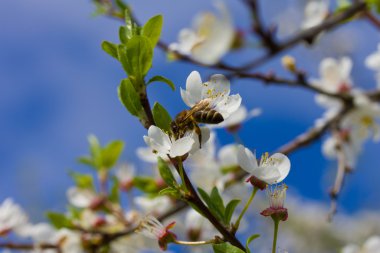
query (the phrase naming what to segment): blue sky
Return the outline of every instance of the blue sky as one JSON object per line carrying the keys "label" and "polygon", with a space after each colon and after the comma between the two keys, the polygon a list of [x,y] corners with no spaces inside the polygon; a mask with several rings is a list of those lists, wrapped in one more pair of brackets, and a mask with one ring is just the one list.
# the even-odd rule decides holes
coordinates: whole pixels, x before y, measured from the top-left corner
{"label": "blue sky", "polygon": [[[116,89],[124,74],[118,63],[101,51],[100,46],[102,40],[116,41],[119,22],[102,17],[91,18],[93,7],[89,1],[68,0],[62,1],[40,0],[33,1],[21,0],[4,1],[0,10],[0,120],[0,200],[9,196],[20,202],[37,221],[43,218],[42,210],[62,210],[65,205],[65,189],[72,184],[67,172],[71,170],[88,171],[75,162],[76,157],[87,153],[87,135],[92,133],[98,136],[103,143],[118,138],[126,141],[126,149],[122,158],[126,161],[137,161],[134,154],[134,148],[144,145],[142,138],[145,132],[136,119],[128,114],[117,99]],[[247,123],[242,129],[241,136],[249,147],[257,149],[259,153],[273,150],[307,129],[323,111],[315,105],[312,93],[299,89],[265,86],[256,81],[245,80],[233,82],[233,90],[242,94],[244,103],[248,108],[261,107],[264,111],[262,116]],[[363,62],[365,57],[376,49],[380,36],[364,20],[322,37],[319,46],[311,48],[300,46],[289,52],[297,58],[300,66],[317,78],[319,61],[324,57],[352,56],[354,62],[353,78],[356,84],[366,88],[374,87],[373,73],[365,68]],[[309,199],[328,201],[327,191],[334,178],[335,164],[326,160],[321,154],[319,142],[290,156],[293,166],[288,182],[291,191]],[[379,145],[369,144],[361,158],[356,172],[348,179],[340,200],[342,209],[352,212],[361,208],[380,209],[378,185],[374,179],[380,176],[379,163]],[[186,1],[176,4],[168,0],[135,0],[130,2],[141,21],[162,12],[165,19],[163,37],[165,41],[173,41],[181,27],[189,26],[193,16],[202,9],[213,10],[209,1]],[[187,76],[192,70],[199,70],[203,77],[220,72],[183,63],[168,63],[163,53],[157,50],[151,75],[161,74],[173,80],[177,87],[183,86]],[[289,13],[288,19],[297,24],[301,16],[300,11],[290,9],[297,1],[272,1],[264,1],[265,17],[268,24],[280,20]],[[158,101],[168,108],[172,115],[185,108],[178,91],[173,93],[167,86],[157,84],[148,88],[151,102]],[[240,4],[233,0],[227,1],[237,25],[244,30],[248,30],[248,14]],[[243,57],[236,54],[229,55],[226,59],[234,64],[248,60],[258,53],[253,47]],[[262,71],[274,70],[286,76],[277,59],[262,67]],[[220,144],[233,142],[233,138],[222,130],[217,133],[221,136]],[[286,33],[284,27],[280,27],[281,34]]]}

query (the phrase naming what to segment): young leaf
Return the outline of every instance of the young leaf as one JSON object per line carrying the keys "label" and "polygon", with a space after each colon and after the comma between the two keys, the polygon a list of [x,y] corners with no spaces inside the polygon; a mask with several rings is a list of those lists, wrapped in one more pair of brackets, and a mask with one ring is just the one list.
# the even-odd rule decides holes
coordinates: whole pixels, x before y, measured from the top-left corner
{"label": "young leaf", "polygon": [[154,121],[158,127],[167,132],[171,131],[170,130],[170,125],[172,121],[172,119],[171,117],[164,107],[157,102],[154,105],[152,110]]}
{"label": "young leaf", "polygon": [[214,203],[212,199],[203,189],[199,188],[198,189],[199,193],[201,197],[205,202],[209,208],[212,213],[219,219],[217,220],[223,221],[224,219],[224,210],[223,212],[219,209],[218,205]]}
{"label": "young leaf", "polygon": [[118,94],[119,98],[122,103],[131,114],[138,117],[143,110],[143,108],[139,99],[139,96],[129,78],[125,78],[127,79],[123,79],[118,89]]}
{"label": "young leaf", "polygon": [[212,190],[210,197],[211,197],[211,200],[218,210],[224,215],[225,211],[225,209],[222,197],[221,197],[217,188],[215,186]]}
{"label": "young leaf", "polygon": [[70,172],[69,174],[73,179],[77,187],[85,189],[94,189],[94,185],[93,176],[89,174],[83,174],[75,172]]}
{"label": "young leaf", "polygon": [[147,37],[143,36],[134,36],[126,43],[126,52],[127,64],[125,69],[128,75],[134,76],[138,79],[142,79],[147,73],[152,66],[153,54],[153,49],[152,45],[150,41]]}
{"label": "young leaf", "polygon": [[124,17],[125,15],[126,31],[126,35],[128,39],[133,38],[131,37],[137,33],[135,33],[136,27],[136,25],[131,14],[131,12],[129,8],[125,8]]}
{"label": "young leaf", "polygon": [[127,28],[125,26],[121,26],[119,29],[119,37],[120,41],[122,44],[126,44],[129,38],[127,37],[128,33]]}
{"label": "young leaf", "polygon": [[225,224],[229,224],[230,222],[235,209],[237,206],[241,201],[242,200],[236,199],[232,200],[231,200],[227,205],[225,209],[224,217],[225,221],[224,222]]}
{"label": "young leaf", "polygon": [[119,158],[122,152],[124,147],[124,143],[121,141],[115,141],[111,142],[104,147],[101,153],[102,165],[103,168],[109,169],[113,167],[115,165]]}
{"label": "young leaf", "polygon": [[107,41],[103,41],[101,45],[102,49],[107,53],[114,58],[118,60],[118,52],[117,45]]}
{"label": "young leaf", "polygon": [[110,193],[108,197],[109,200],[114,203],[119,203],[120,198],[119,193],[119,182],[115,176],[113,179],[113,185],[112,185]]}
{"label": "young leaf", "polygon": [[249,248],[249,244],[254,240],[260,237],[260,235],[258,234],[253,234],[255,235],[251,235],[247,240],[246,243],[246,247],[247,253],[250,253],[251,252]]}
{"label": "young leaf", "polygon": [[47,212],[46,215],[48,219],[53,226],[58,229],[63,228],[68,228],[73,227],[73,225],[72,223],[64,214],[52,212]]}
{"label": "young leaf", "polygon": [[142,35],[147,37],[151,40],[153,47],[156,45],[160,37],[163,23],[163,19],[162,15],[157,15],[148,20],[147,23],[143,26],[142,31]]}
{"label": "young leaf", "polygon": [[162,189],[159,193],[159,195],[166,195],[176,198],[180,198],[180,194],[177,189],[174,189],[170,187],[169,187]]}
{"label": "young leaf", "polygon": [[215,244],[213,245],[213,249],[215,253],[245,253],[242,250],[228,243],[223,243],[219,244]]}
{"label": "young leaf", "polygon": [[159,170],[159,172],[162,178],[165,182],[168,185],[174,188],[175,188],[176,184],[176,181],[172,173],[172,172],[165,161],[160,157],[158,157],[158,163],[157,163]]}
{"label": "young leaf", "polygon": [[124,10],[128,8],[127,4],[126,4],[121,0],[115,0],[115,2],[118,8],[122,10]]}
{"label": "young leaf", "polygon": [[156,182],[153,178],[147,177],[134,177],[133,181],[133,185],[140,190],[146,193],[152,193],[156,194],[159,192],[159,188],[157,186]]}
{"label": "young leaf", "polygon": [[162,82],[167,84],[173,91],[175,90],[175,86],[173,82],[165,77],[157,75],[157,76],[152,77],[147,83],[148,84],[155,82]]}

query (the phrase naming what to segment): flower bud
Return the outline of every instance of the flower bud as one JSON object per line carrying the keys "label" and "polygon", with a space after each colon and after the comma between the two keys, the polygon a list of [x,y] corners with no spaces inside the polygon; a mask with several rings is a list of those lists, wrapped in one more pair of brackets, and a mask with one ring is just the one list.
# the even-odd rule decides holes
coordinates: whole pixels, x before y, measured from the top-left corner
{"label": "flower bud", "polygon": [[284,56],[281,60],[283,67],[291,72],[295,73],[297,69],[296,66],[296,62],[294,58],[288,55],[286,56]]}

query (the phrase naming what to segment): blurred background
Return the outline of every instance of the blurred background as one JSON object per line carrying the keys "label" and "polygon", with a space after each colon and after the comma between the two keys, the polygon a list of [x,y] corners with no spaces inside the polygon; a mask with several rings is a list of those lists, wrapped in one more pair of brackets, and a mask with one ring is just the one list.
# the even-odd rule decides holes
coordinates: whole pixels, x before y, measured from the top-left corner
{"label": "blurred background", "polygon": [[[119,21],[103,17],[92,17],[94,7],[90,1],[67,0],[63,1],[41,0],[2,1],[0,11],[0,201],[10,196],[25,208],[35,222],[44,220],[44,210],[63,211],[66,205],[66,189],[73,184],[68,174],[70,170],[89,171],[89,169],[77,163],[75,158],[88,153],[87,136],[94,133],[103,143],[119,138],[127,143],[121,160],[136,163],[142,170],[145,165],[136,158],[135,149],[145,145],[142,137],[147,131],[123,107],[118,100],[116,89],[120,81],[125,75],[119,63],[103,52],[100,47],[102,40],[117,41]],[[261,82],[249,80],[234,80],[232,86],[233,93],[240,93],[243,98],[243,104],[250,108],[261,107],[264,114],[246,123],[241,130],[240,135],[246,145],[260,153],[274,150],[308,129],[324,111],[314,103],[314,93],[296,88],[264,86]],[[295,57],[299,66],[317,79],[320,60],[326,57],[350,56],[354,63],[352,75],[355,85],[367,90],[375,87],[374,73],[364,67],[364,57],[375,51],[380,40],[380,33],[363,20],[353,22],[321,37],[319,43],[312,47],[301,45],[286,53]],[[292,170],[286,182],[289,186],[289,194],[294,195],[302,201],[313,201],[329,205],[328,192],[335,176],[336,164],[325,159],[321,153],[321,140],[290,155]],[[378,181],[380,170],[379,144],[368,143],[353,174],[349,175],[339,200],[339,212],[354,215],[361,210],[379,211],[380,185]],[[190,26],[194,15],[203,10],[214,10],[211,1],[197,0],[179,2],[170,0],[129,0],[138,19],[144,21],[156,14],[164,14],[163,40],[167,42],[176,41],[179,29]],[[166,107],[173,116],[186,107],[179,94],[179,87],[184,87],[187,76],[193,70],[199,70],[204,80],[211,74],[222,72],[178,62],[168,62],[164,53],[157,48],[155,54],[154,65],[150,75],[159,74],[170,78],[178,89],[174,92],[162,84],[153,85],[148,89],[151,103],[158,101]],[[267,0],[262,2],[263,16],[267,24],[278,24],[279,37],[284,38],[298,30],[303,17],[305,1],[289,0],[283,1]],[[226,0],[237,27],[249,34],[249,13],[239,1]],[[254,58],[260,50],[252,39],[247,53],[232,53],[225,58],[226,62],[236,65]],[[281,55],[262,67],[261,72],[272,70],[281,75],[287,75],[280,63]],[[219,145],[233,142],[233,137],[223,130],[218,130]]]}

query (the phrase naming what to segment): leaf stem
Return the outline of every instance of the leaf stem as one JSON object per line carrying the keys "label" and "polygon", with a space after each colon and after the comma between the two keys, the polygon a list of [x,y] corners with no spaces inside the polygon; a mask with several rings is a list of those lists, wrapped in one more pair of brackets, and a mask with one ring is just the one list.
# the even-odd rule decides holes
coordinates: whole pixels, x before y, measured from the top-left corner
{"label": "leaf stem", "polygon": [[257,191],[258,191],[258,188],[256,187],[254,187],[252,192],[246,204],[241,213],[236,221],[234,225],[234,230],[237,231],[239,227],[241,220],[248,209],[255,196]]}

